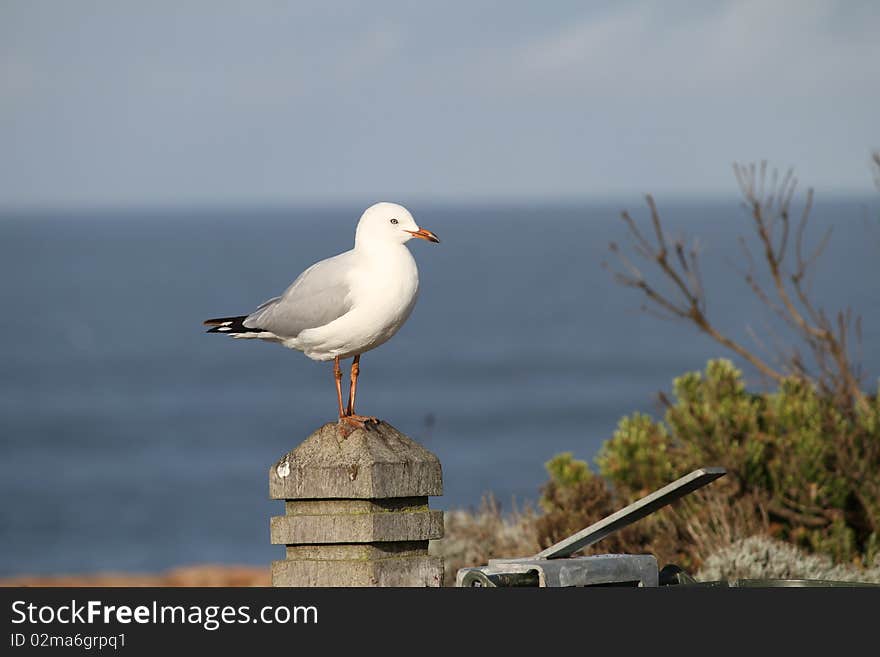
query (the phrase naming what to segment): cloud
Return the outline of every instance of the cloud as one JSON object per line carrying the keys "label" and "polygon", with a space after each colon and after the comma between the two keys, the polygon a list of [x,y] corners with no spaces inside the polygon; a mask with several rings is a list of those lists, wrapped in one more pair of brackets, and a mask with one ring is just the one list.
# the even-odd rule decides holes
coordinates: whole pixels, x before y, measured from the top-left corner
{"label": "cloud", "polygon": [[439,6],[410,2],[278,3],[197,2],[103,3],[60,3],[48,13],[36,2],[6,0],[0,12],[0,205],[289,202],[394,195],[440,198],[570,195],[651,189],[701,193],[729,188],[728,161],[735,158],[778,157],[804,168],[810,181],[848,190],[869,185],[865,160],[876,134],[876,109],[880,101],[880,13],[873,2],[817,0],[744,1],[719,3],[558,1],[551,4],[490,0]]}
{"label": "cloud", "polygon": [[[598,14],[585,15],[549,34],[543,34],[494,59],[505,74],[499,76],[510,88],[529,89],[536,87],[574,94],[581,90],[637,96],[646,94],[695,94],[718,93],[733,95],[748,90],[811,94],[817,86],[828,91],[857,91],[877,82],[880,71],[880,12],[859,10],[855,4],[829,0],[798,0],[776,1],[749,0],[684,9],[681,4],[646,2],[629,3]],[[840,15],[843,8],[856,10],[845,16]]]}

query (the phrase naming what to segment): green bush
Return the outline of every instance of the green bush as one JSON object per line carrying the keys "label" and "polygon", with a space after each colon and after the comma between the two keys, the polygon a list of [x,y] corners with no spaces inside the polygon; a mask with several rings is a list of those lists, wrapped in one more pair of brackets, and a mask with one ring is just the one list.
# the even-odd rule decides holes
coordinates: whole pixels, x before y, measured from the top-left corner
{"label": "green bush", "polygon": [[593,476],[588,464],[585,461],[574,459],[571,452],[565,452],[555,456],[545,465],[551,480],[555,485],[563,487],[570,487],[587,481]]}
{"label": "green bush", "polygon": [[[729,474],[706,491],[721,500],[706,517],[689,520],[687,514],[700,513],[696,501],[707,502],[707,497],[689,500],[667,516],[668,542],[678,542],[691,566],[700,562],[699,544],[719,546],[717,540],[707,540],[706,530],[717,535],[756,526],[762,517],[770,534],[809,550],[826,554],[839,562],[871,563],[880,549],[880,403],[875,395],[865,407],[841,405],[803,380],[784,380],[776,391],[761,395],[746,391],[742,374],[729,360],[710,360],[704,373],[690,372],[673,381],[674,401],[668,402],[663,422],[638,413],[623,419],[596,459],[611,497],[621,503],[628,503],[700,466],[724,466]],[[566,498],[565,487],[573,491],[583,483],[568,483],[566,478],[555,473],[544,490],[544,507],[555,504],[557,517]],[[572,469],[570,454],[550,461],[560,474]]]}

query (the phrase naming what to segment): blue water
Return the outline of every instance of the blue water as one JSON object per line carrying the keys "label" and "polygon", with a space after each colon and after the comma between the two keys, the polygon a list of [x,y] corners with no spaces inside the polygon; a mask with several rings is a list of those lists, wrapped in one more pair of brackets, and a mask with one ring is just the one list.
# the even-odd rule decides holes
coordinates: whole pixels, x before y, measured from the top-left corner
{"label": "blue water", "polygon": [[[281,512],[281,504],[267,499],[267,467],[321,424],[336,417],[331,367],[277,346],[204,335],[199,322],[206,317],[245,312],[282,290],[310,262],[350,247],[357,208],[317,210],[55,213],[0,217],[0,574],[74,572],[114,569],[152,570],[200,561],[266,563],[281,553],[268,543],[268,517]],[[617,287],[601,266],[609,242],[625,236],[616,205],[558,206],[536,204],[526,207],[412,206],[416,220],[442,237],[441,245],[411,244],[421,271],[421,297],[412,318],[392,341],[363,357],[359,410],[383,417],[433,450],[443,460],[445,495],[431,502],[439,508],[476,506],[489,490],[505,505],[536,499],[547,459],[565,449],[591,459],[623,415],[636,410],[657,414],[655,395],[676,376],[725,351],[691,329],[644,315],[636,292]],[[850,304],[864,315],[863,359],[867,373],[880,373],[879,222],[866,226],[864,201],[818,203],[812,237],[832,223],[836,233],[816,275],[815,292],[831,309]],[[745,326],[761,331],[767,314],[731,273],[730,262],[740,260],[734,239],[750,229],[736,202],[666,205],[668,230],[700,235],[712,316],[721,328],[750,345]]]}

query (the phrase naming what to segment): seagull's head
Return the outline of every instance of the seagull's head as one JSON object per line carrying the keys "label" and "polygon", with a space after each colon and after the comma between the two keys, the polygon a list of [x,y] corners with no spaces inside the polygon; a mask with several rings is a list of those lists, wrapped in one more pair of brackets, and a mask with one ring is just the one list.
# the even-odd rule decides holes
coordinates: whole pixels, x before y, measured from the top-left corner
{"label": "seagull's head", "polygon": [[414,238],[422,239],[432,242],[439,242],[438,238],[430,231],[419,227],[408,210],[401,205],[385,202],[380,202],[369,207],[360,218],[357,228],[355,241],[356,245],[368,243],[392,243],[402,244]]}

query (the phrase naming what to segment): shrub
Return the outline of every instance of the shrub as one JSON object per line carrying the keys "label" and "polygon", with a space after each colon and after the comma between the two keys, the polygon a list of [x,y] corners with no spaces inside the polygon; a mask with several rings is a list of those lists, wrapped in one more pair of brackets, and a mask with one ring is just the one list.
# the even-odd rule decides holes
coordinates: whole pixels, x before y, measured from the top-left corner
{"label": "shrub", "polygon": [[542,503],[548,515],[538,529],[542,544],[570,529],[577,531],[588,518],[594,520],[698,467],[716,465],[725,467],[729,474],[701,494],[693,495],[647,521],[655,535],[645,537],[646,545],[677,545],[686,565],[692,568],[710,553],[752,533],[764,531],[813,552],[825,553],[838,562],[871,563],[880,549],[880,403],[875,395],[865,406],[842,407],[803,379],[784,379],[776,391],[761,395],[746,391],[741,373],[729,360],[710,360],[704,373],[691,372],[674,380],[674,402],[668,402],[663,422],[657,422],[639,413],[623,419],[596,459],[601,477],[591,474],[573,483],[555,473],[571,470],[569,454],[553,460]]}

